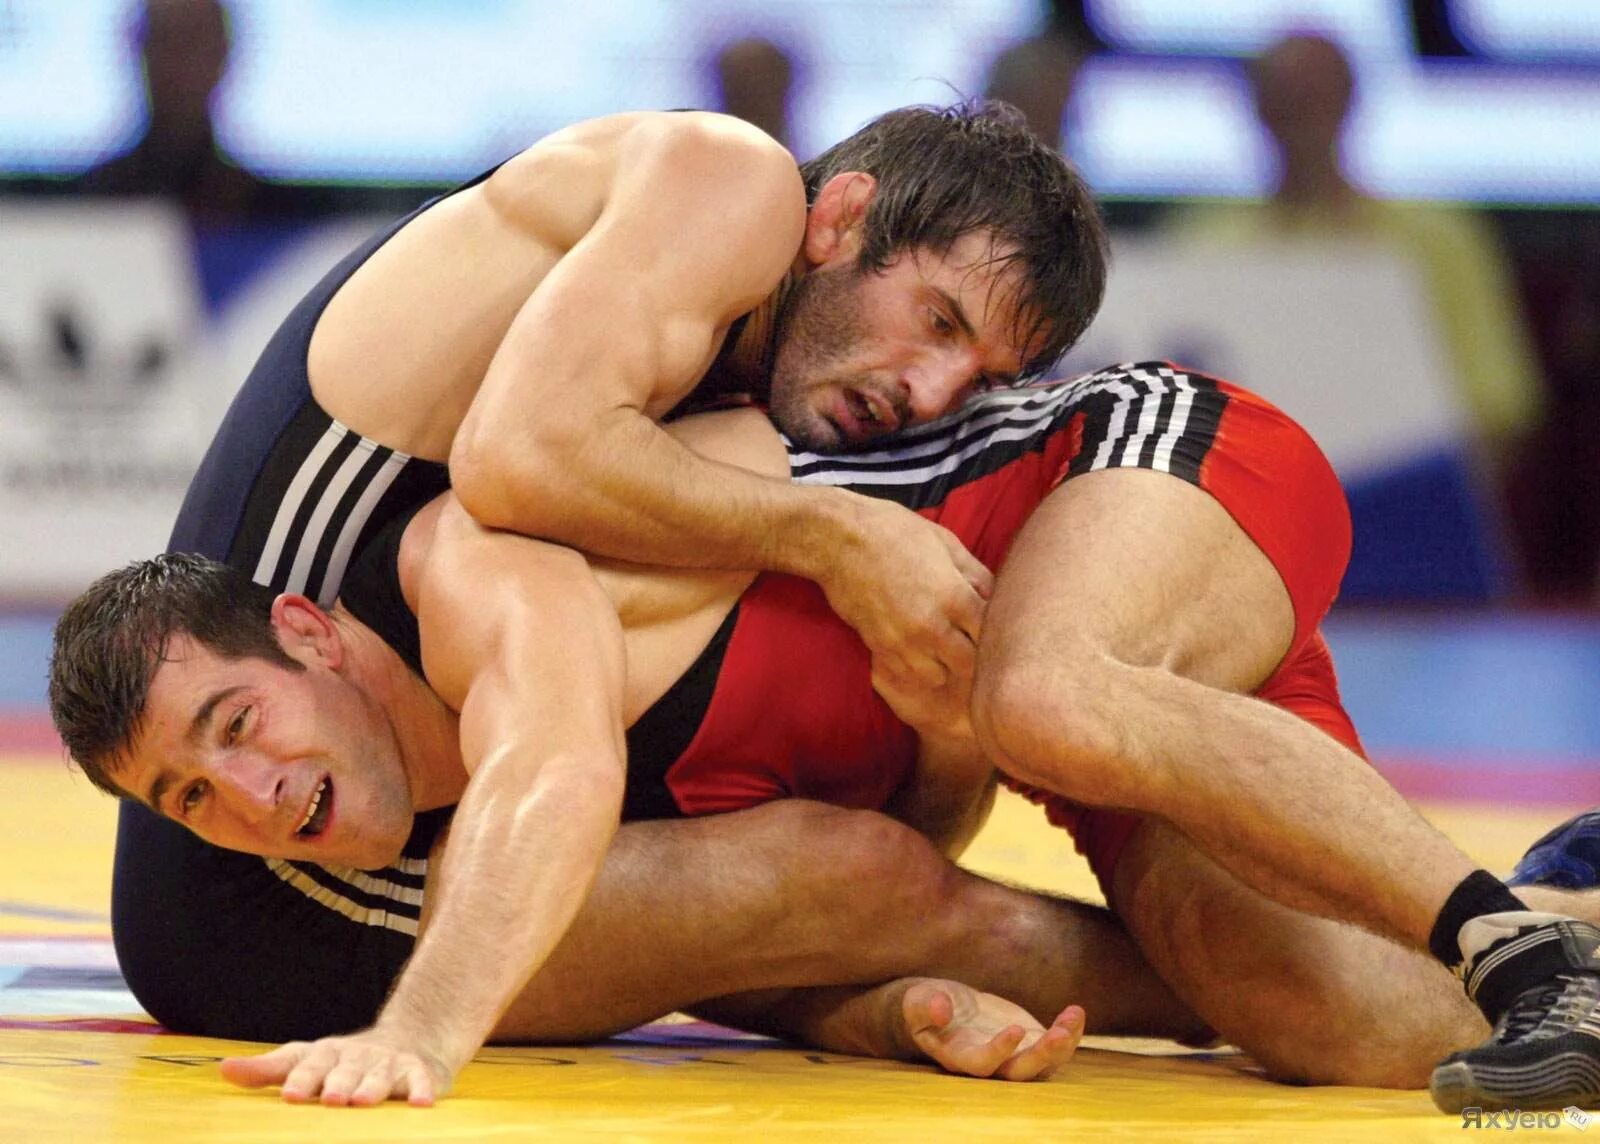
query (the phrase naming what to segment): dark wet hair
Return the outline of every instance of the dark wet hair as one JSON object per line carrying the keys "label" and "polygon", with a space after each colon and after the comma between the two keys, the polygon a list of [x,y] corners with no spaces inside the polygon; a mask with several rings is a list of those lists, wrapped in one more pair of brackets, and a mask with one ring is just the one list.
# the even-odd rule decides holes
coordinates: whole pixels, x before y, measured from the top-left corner
{"label": "dark wet hair", "polygon": [[941,255],[966,234],[987,232],[1015,251],[1001,260],[1020,262],[1025,272],[1018,314],[1017,344],[1027,345],[1043,333],[1044,345],[1024,364],[1024,377],[1040,376],[1081,337],[1100,307],[1105,289],[1108,249],[1105,225],[1086,183],[1062,155],[1035,137],[1018,110],[998,101],[970,101],[948,107],[909,107],[886,113],[801,167],[809,201],[828,180],[844,172],[858,171],[873,175],[879,186],[866,214],[861,264],[878,271],[903,251],[922,249]]}
{"label": "dark wet hair", "polygon": [[142,726],[150,686],[173,638],[183,633],[225,659],[261,658],[296,671],[303,667],[278,644],[269,615],[276,594],[236,570],[198,555],[169,554],[131,564],[101,577],[70,605],[55,627],[48,688],[51,718],[68,752],[95,786],[119,797],[127,796],[111,776]]}

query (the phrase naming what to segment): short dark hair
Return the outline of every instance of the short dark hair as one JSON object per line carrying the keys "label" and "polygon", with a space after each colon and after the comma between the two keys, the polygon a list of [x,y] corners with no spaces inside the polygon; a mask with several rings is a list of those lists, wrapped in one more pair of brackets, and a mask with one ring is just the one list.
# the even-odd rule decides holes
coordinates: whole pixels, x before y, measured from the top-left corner
{"label": "short dark hair", "polygon": [[187,635],[218,655],[232,659],[261,658],[298,671],[303,667],[280,648],[269,617],[275,593],[226,565],[192,554],[168,554],[134,563],[101,577],[70,605],[55,626],[48,692],[52,721],[67,750],[95,786],[119,797],[126,795],[111,775],[141,728],[151,682],[174,636]]}
{"label": "short dark hair", "polygon": [[1024,377],[1043,375],[1082,335],[1099,309],[1105,291],[1108,245],[1103,219],[1086,183],[1062,154],[1034,137],[1020,111],[1002,102],[977,100],[946,107],[909,107],[886,113],[801,167],[809,202],[826,182],[840,173],[859,171],[874,176],[879,186],[866,214],[861,264],[878,271],[902,251],[924,249],[943,255],[963,235],[987,231],[1013,248],[1026,273],[1018,310],[1019,344],[1029,345],[1039,333],[1048,333],[1042,349],[1024,364]]}

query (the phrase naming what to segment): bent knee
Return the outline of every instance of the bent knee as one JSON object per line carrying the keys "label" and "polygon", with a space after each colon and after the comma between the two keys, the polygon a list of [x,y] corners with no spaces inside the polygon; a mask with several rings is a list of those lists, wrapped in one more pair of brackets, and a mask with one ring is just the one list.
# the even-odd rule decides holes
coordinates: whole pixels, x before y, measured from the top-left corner
{"label": "bent knee", "polygon": [[1001,662],[980,671],[973,684],[972,723],[981,748],[1011,777],[1092,805],[1115,803],[1126,771],[1120,726],[1106,684],[1081,671],[1041,670],[1026,662]]}
{"label": "bent knee", "polygon": [[787,814],[803,843],[791,852],[804,858],[785,871],[785,900],[802,913],[827,920],[812,955],[828,964],[850,963],[855,974],[894,974],[921,961],[936,938],[937,920],[948,915],[959,893],[961,873],[920,833],[878,812],[801,804]]}
{"label": "bent knee", "polygon": [[814,854],[825,855],[818,877],[809,878],[811,889],[834,901],[850,893],[871,900],[862,904],[868,908],[899,908],[912,902],[932,906],[948,892],[949,876],[955,869],[919,832],[877,811],[832,809],[832,814],[814,817],[810,825],[819,842]]}

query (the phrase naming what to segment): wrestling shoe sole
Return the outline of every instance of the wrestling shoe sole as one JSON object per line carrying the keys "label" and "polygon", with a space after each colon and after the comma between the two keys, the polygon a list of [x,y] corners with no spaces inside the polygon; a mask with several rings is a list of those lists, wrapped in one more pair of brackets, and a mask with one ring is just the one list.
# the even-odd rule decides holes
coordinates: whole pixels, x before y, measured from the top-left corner
{"label": "wrestling shoe sole", "polygon": [[1591,1045],[1543,1055],[1538,1061],[1521,1064],[1478,1062],[1456,1059],[1439,1065],[1432,1074],[1429,1088],[1435,1104],[1442,1112],[1455,1114],[1471,1106],[1489,1111],[1513,1109],[1529,1111],[1600,1107],[1600,1064]]}

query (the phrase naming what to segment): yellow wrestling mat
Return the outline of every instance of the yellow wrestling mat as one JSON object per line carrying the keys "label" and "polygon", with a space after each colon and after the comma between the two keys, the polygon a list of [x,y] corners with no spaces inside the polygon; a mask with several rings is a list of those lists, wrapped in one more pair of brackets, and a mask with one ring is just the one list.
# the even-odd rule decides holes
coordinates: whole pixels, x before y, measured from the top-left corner
{"label": "yellow wrestling mat", "polygon": [[[220,1080],[214,1061],[252,1046],[156,1033],[112,985],[105,914],[114,807],[56,760],[0,758],[0,967],[0,1141],[471,1141],[603,1137],[625,1141],[709,1139],[1031,1140],[1110,1135],[1161,1140],[1460,1140],[1461,1122],[1435,1112],[1426,1094],[1350,1088],[1305,1089],[1272,1084],[1254,1075],[1248,1059],[1232,1053],[1188,1053],[1171,1046],[1092,1040],[1071,1065],[1049,1082],[1023,1085],[949,1077],[928,1068],[807,1052],[701,1025],[663,1023],[602,1045],[577,1048],[487,1049],[464,1071],[451,1098],[436,1108],[330,1109],[286,1106],[273,1094],[238,1091]],[[1093,881],[1066,841],[1028,805],[1007,797],[970,855],[973,868],[1027,884],[1091,897]],[[1490,869],[1507,869],[1529,841],[1568,811],[1436,806],[1431,817]]]}

